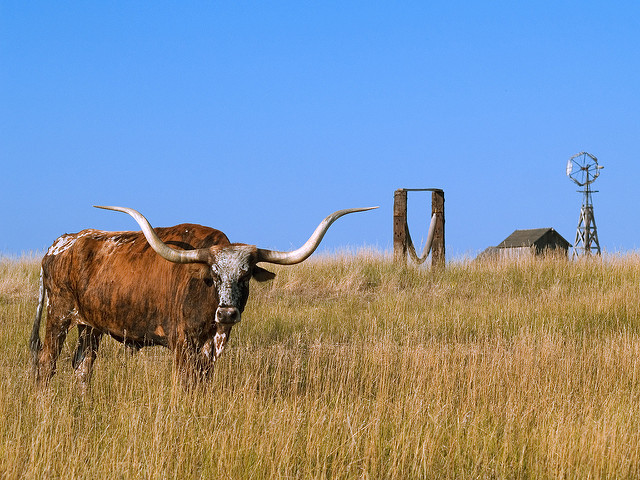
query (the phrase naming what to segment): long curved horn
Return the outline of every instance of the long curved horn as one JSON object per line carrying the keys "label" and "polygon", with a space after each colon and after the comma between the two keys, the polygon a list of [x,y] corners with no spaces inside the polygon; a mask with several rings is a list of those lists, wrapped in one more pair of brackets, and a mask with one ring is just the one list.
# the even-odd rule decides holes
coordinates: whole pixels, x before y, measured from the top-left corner
{"label": "long curved horn", "polygon": [[315,251],[331,224],[343,215],[375,209],[379,207],[369,207],[367,208],[356,208],[339,210],[326,217],[319,225],[304,245],[298,249],[290,252],[283,252],[264,249],[258,249],[258,254],[259,262],[264,262],[283,265],[291,265],[299,263],[305,260]]}
{"label": "long curved horn", "polygon": [[176,263],[198,263],[204,261],[203,255],[198,249],[194,250],[177,250],[170,247],[159,238],[146,218],[137,211],[131,208],[112,206],[93,206],[98,208],[126,213],[133,217],[139,225],[149,244],[158,255],[167,260]]}

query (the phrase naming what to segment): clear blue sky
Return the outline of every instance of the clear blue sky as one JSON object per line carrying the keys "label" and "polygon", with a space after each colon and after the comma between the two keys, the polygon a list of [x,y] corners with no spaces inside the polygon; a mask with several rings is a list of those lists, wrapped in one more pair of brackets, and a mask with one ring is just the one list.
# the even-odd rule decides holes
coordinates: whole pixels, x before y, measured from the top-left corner
{"label": "clear blue sky", "polygon": [[[640,2],[575,1],[255,2],[233,1],[142,2],[0,1],[0,254],[44,251],[58,235],[87,228],[122,230],[138,228],[126,215],[91,208],[95,204],[128,206],[140,210],[157,227],[191,221],[220,228],[233,240],[281,250],[299,246],[326,214],[341,208],[380,205],[380,209],[343,218],[333,226],[322,245],[325,251],[366,245],[391,250],[393,191],[399,187],[445,189],[447,254],[451,257],[469,256],[498,243],[516,228],[553,227],[573,243],[582,198],[565,174],[567,158],[584,150],[596,155],[605,168],[596,183],[595,212],[601,246],[611,253],[639,248],[640,110]],[[419,241],[425,236],[430,197],[414,193],[409,200],[412,234]]]}

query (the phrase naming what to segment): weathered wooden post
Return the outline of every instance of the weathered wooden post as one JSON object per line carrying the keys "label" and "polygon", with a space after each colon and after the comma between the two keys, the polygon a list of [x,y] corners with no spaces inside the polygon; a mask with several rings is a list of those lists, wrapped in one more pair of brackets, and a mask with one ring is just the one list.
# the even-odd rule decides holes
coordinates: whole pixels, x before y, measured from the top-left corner
{"label": "weathered wooden post", "polygon": [[445,264],[445,225],[444,202],[444,191],[439,189],[434,189],[432,192],[432,215],[436,215],[436,219],[432,247],[432,267],[443,267]]}
{"label": "weathered wooden post", "polygon": [[394,217],[393,221],[394,237],[394,261],[397,263],[401,263],[406,264],[407,254],[407,189],[397,189],[394,194]]}
{"label": "weathered wooden post", "polygon": [[[394,262],[407,264],[407,252],[419,264],[425,261],[430,251],[432,252],[432,267],[440,267],[445,265],[445,246],[444,225],[445,221],[444,210],[444,192],[440,189],[397,189],[394,193]],[[430,226],[424,253],[422,257],[417,256],[408,228],[407,215],[407,195],[408,191],[432,191],[432,210]]]}

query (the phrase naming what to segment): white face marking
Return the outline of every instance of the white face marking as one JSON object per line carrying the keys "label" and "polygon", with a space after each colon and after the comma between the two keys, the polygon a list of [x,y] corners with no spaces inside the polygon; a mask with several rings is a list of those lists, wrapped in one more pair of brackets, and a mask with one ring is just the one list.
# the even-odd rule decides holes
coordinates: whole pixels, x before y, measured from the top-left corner
{"label": "white face marking", "polygon": [[245,306],[240,304],[248,291],[249,274],[251,270],[251,255],[252,247],[234,247],[220,251],[216,254],[215,261],[211,267],[216,283],[219,299],[220,306],[234,306],[241,309]]}

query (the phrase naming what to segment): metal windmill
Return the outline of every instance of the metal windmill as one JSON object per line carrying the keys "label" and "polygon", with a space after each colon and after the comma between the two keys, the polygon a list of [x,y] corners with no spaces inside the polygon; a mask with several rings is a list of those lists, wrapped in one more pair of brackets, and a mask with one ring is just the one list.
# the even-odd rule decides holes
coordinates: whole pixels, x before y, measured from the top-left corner
{"label": "metal windmill", "polygon": [[583,193],[583,197],[579,221],[573,248],[573,257],[578,256],[587,256],[593,253],[600,255],[601,251],[598,239],[597,229],[593,210],[592,193],[597,193],[589,187],[598,177],[603,166],[599,165],[596,157],[586,152],[581,152],[569,158],[566,170],[568,176],[579,186],[585,189],[577,191]]}

